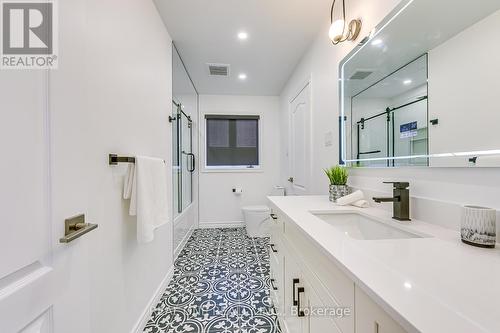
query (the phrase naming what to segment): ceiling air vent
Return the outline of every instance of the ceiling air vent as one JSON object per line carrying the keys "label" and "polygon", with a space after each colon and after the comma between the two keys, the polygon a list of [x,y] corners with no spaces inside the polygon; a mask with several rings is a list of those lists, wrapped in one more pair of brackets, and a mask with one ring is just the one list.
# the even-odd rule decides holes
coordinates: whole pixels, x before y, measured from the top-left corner
{"label": "ceiling air vent", "polygon": [[227,77],[229,76],[229,70],[230,66],[226,64],[207,64],[208,66],[209,74],[210,76]]}
{"label": "ceiling air vent", "polygon": [[373,71],[359,70],[358,69],[350,78],[350,80],[363,80],[373,73]]}

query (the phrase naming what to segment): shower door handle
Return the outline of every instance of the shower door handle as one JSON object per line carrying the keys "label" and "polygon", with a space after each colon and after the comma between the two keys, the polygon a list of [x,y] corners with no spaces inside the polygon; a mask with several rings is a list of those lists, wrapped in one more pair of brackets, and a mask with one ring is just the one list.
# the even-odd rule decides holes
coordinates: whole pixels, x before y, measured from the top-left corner
{"label": "shower door handle", "polygon": [[192,168],[187,170],[191,173],[193,173],[194,172],[196,167],[195,164],[196,161],[195,156],[193,153],[188,153],[186,154],[192,158],[192,165],[191,163]]}
{"label": "shower door handle", "polygon": [[191,168],[188,168],[188,172],[193,173],[195,170],[195,164],[196,160],[195,159],[195,155],[192,153],[188,153],[184,151],[182,151],[182,154],[188,155],[187,156],[192,158],[191,163]]}

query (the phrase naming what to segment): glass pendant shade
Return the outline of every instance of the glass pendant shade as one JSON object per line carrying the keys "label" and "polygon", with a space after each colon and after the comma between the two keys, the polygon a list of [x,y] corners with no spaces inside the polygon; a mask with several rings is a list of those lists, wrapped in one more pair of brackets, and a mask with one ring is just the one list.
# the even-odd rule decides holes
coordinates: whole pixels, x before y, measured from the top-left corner
{"label": "glass pendant shade", "polygon": [[343,36],[344,32],[345,22],[343,19],[339,19],[335,21],[334,21],[331,26],[329,30],[329,38],[333,41],[335,42],[341,40]]}

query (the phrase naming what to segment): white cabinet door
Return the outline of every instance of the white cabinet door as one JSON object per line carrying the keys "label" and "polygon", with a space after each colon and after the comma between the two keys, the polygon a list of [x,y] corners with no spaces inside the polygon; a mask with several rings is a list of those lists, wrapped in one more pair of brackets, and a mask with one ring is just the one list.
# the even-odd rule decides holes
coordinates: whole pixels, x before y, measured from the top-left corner
{"label": "white cabinet door", "polygon": [[395,321],[379,306],[367,295],[358,287],[355,288],[355,307],[356,333],[406,333],[406,331]]}
{"label": "white cabinet door", "polygon": [[313,333],[321,333],[325,332],[332,333],[343,333],[337,326],[334,321],[334,317],[331,316],[330,309],[321,300],[307,280],[305,280],[304,283],[305,299],[305,303],[307,307],[305,313],[308,318],[308,332]]}
{"label": "white cabinet door", "polygon": [[[298,264],[293,257],[293,253],[282,247],[285,250],[284,255],[284,283],[283,281],[284,291],[283,295],[284,299],[283,305],[284,303],[283,321],[288,333],[308,333],[307,317],[299,315],[298,302],[300,297],[304,298],[304,294],[302,291],[299,297],[299,288],[303,288],[303,278],[302,273]],[[301,304],[302,308],[304,304],[302,300]]]}

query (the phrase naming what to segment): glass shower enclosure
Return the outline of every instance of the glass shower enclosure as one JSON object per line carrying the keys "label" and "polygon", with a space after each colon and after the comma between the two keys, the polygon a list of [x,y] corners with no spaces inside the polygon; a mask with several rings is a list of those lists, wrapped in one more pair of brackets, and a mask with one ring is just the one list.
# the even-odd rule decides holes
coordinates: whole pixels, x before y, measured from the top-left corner
{"label": "glass shower enclosure", "polygon": [[173,132],[173,183],[174,189],[173,193],[174,203],[174,216],[177,216],[185,210],[193,201],[193,175],[196,163],[193,151],[193,123],[191,117],[183,112],[181,103],[173,102],[173,110],[175,110],[175,114],[172,118]]}
{"label": "glass shower enclosure", "polygon": [[350,115],[351,156],[356,167],[389,167],[412,166],[427,166],[429,146],[428,133],[428,61],[426,53],[394,72],[380,79],[376,73],[370,73],[364,79],[353,77],[349,81],[352,91],[357,93],[352,96],[348,102],[351,111]]}
{"label": "glass shower enclosure", "polygon": [[429,163],[427,157],[416,158],[382,159],[386,157],[423,156],[427,155],[428,143],[428,139],[427,126],[418,126],[418,125],[427,123],[427,96],[421,96],[415,100],[396,107],[388,108],[383,112],[367,118],[361,118],[355,125],[355,131],[357,135],[355,141],[357,146],[355,150],[357,154],[355,159],[369,158],[373,160],[357,161],[356,166],[385,166],[389,167],[402,166],[425,166]]}

